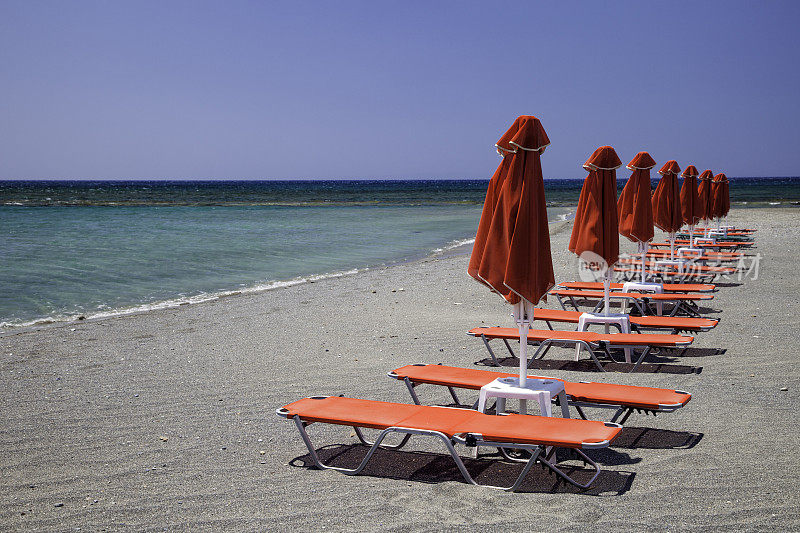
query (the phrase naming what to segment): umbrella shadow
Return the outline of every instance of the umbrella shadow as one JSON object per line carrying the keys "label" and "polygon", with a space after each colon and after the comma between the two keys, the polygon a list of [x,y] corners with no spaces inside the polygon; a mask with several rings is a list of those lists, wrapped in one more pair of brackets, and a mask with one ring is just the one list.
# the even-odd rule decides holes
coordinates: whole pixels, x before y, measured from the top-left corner
{"label": "umbrella shadow", "polygon": [[[434,484],[451,481],[467,484],[453,460],[448,454],[419,451],[399,451],[380,448],[376,451],[368,464],[358,475],[414,482]],[[527,493],[569,493],[589,495],[622,495],[631,488],[636,473],[623,471],[602,471],[589,489],[581,489],[562,481],[547,468],[534,466],[530,471],[517,491]],[[479,484],[509,486],[521,472],[523,464],[502,460],[499,454],[482,454],[476,459],[461,457],[466,469]],[[322,462],[332,466],[347,468],[355,468],[367,454],[369,447],[359,444],[335,444],[321,447],[316,450]],[[578,482],[585,483],[590,480],[594,472],[581,466],[561,463],[559,467]],[[297,468],[317,469],[309,453],[290,460],[289,465]]]}
{"label": "umbrella shadow", "polygon": [[738,282],[717,282],[713,284],[718,288],[723,287],[721,288],[737,287],[743,285],[742,283]]}
{"label": "umbrella shadow", "polygon": [[697,445],[705,435],[701,433],[682,431],[676,431],[664,429],[628,426],[625,426],[613,441],[612,446],[616,448],[635,449],[690,449]]}
{"label": "umbrella shadow", "polygon": [[[625,373],[633,371],[635,373],[688,374],[698,374],[702,373],[702,367],[666,363],[675,359],[666,359],[662,361],[658,361],[651,363],[643,363],[634,369],[634,363],[608,362],[603,362],[603,370],[607,372],[618,372]],[[586,359],[578,361],[570,360],[547,360],[538,359],[529,361],[528,368],[532,370],[558,370],[586,372],[602,372],[592,360]],[[503,367],[519,367],[519,360],[515,357],[497,358],[497,363]],[[475,363],[476,365],[485,366],[497,366],[491,358],[486,358]]]}

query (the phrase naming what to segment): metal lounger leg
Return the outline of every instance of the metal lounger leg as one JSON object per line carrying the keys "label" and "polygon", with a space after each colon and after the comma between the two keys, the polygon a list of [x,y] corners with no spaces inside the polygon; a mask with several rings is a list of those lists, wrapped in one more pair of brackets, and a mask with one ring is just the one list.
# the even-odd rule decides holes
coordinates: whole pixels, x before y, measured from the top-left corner
{"label": "metal lounger leg", "polygon": [[[542,454],[538,460],[555,474],[569,483],[582,489],[588,489],[598,476],[600,472],[600,468],[598,464],[592,460],[581,450],[573,448],[572,450],[581,456],[583,461],[592,466],[595,472],[592,478],[585,484],[579,483],[566,474],[557,466],[555,461],[551,461]],[[523,462],[521,460],[508,455],[504,448],[498,448],[503,456],[508,460],[516,462]],[[556,449],[553,446],[548,457],[554,457]]]}
{"label": "metal lounger leg", "polygon": [[447,387],[450,393],[452,398],[454,401],[456,405],[461,405],[460,401],[453,387],[449,386]]}
{"label": "metal lounger leg", "polygon": [[[380,446],[381,441],[390,433],[406,433],[405,441],[413,435],[423,435],[437,437],[443,442],[465,480],[470,484],[483,487],[509,491],[515,491],[521,484],[540,454],[539,450],[533,451],[530,458],[513,484],[508,487],[482,485],[476,482],[466,468],[462,460],[456,451],[450,438],[442,432],[409,428],[391,427],[382,431],[361,462],[356,468],[351,469],[326,465],[322,463],[299,416],[292,417],[302,437],[316,466],[321,469],[335,470],[348,475],[356,475],[362,471],[375,452]],[[582,487],[560,472],[556,472],[573,484]],[[548,466],[552,467],[548,461]]]}
{"label": "metal lounger leg", "polygon": [[411,382],[407,376],[404,377],[404,381],[413,400],[416,405],[421,405],[420,401],[414,389],[418,385]]}
{"label": "metal lounger leg", "polygon": [[[628,416],[633,412],[633,408],[630,408],[620,407],[615,413],[612,417],[610,421],[613,423],[616,423],[619,417],[625,413],[627,410],[627,414],[625,416],[625,420],[627,420]],[[624,423],[624,421],[619,423]]]}
{"label": "metal lounger leg", "polygon": [[571,304],[574,308],[575,310],[579,310],[579,307],[576,302],[572,296],[569,296],[569,299]]}
{"label": "metal lounger leg", "polygon": [[491,348],[489,344],[489,341],[486,336],[482,334],[481,337],[487,350],[489,353],[495,366],[501,366],[495,354]]}
{"label": "metal lounger leg", "polygon": [[[381,447],[388,449],[394,449],[392,450],[401,449],[407,443],[411,436],[410,434],[406,434],[402,439],[400,443],[396,445],[382,445]],[[375,442],[370,441],[365,438],[360,427],[353,427],[358,438],[362,444],[369,446],[375,445]]]}
{"label": "metal lounger leg", "polygon": [[645,346],[636,362],[629,372],[629,373],[634,371],[642,363],[649,352],[651,351],[652,347],[648,346]]}
{"label": "metal lounger leg", "polygon": [[507,339],[503,339],[503,341],[508,351],[512,358],[516,358],[517,357],[510,345]]}

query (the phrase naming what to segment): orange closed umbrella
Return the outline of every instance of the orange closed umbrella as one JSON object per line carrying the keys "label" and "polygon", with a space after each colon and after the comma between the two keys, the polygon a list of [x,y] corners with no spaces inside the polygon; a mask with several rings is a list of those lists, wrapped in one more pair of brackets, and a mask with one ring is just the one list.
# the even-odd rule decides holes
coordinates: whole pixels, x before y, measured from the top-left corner
{"label": "orange closed umbrella", "polygon": [[726,230],[727,228],[727,216],[730,210],[730,202],[729,183],[729,179],[723,174],[725,178],[722,183],[722,193],[721,191],[722,199],[722,215],[725,219]]}
{"label": "orange closed umbrella", "polygon": [[681,170],[676,161],[670,159],[659,171],[662,177],[657,186],[652,198],[655,225],[669,234],[671,249],[671,258],[674,259],[674,246],[675,234],[683,225],[680,200],[680,193],[677,176]]}
{"label": "orange closed umbrella", "polygon": [[525,386],[527,374],[527,337],[530,322],[533,318],[533,309],[555,283],[553,270],[540,155],[549,144],[549,140],[539,120],[533,116],[520,116],[498,142],[496,146],[504,158],[490,183],[468,269],[470,275],[504,297],[507,302],[515,304],[514,315],[520,329],[520,386]]}
{"label": "orange closed umbrella", "polygon": [[683,222],[689,226],[690,246],[694,244],[694,225],[700,220],[702,215],[697,188],[697,181],[698,171],[694,165],[688,165],[682,174],[683,182],[680,191],[680,199]]}
{"label": "orange closed umbrella", "polygon": [[[616,171],[622,164],[614,149],[610,146],[604,146],[595,150],[583,166],[589,173],[584,182],[580,196],[568,249],[590,263],[603,261],[597,268],[601,270],[605,268],[604,284],[605,296],[605,313],[609,314],[609,292],[611,272],[619,257],[619,243],[616,186]],[[586,252],[592,252],[587,259]]]}
{"label": "orange closed umbrella", "polygon": [[701,218],[706,221],[705,235],[706,235],[710,225],[710,221],[713,217],[711,186],[713,176],[713,172],[710,170],[705,170],[699,175],[698,196],[700,206]]}
{"label": "orange closed umbrella", "polygon": [[718,226],[722,217],[726,215],[729,210],[729,203],[727,187],[728,181],[726,175],[723,173],[718,173],[713,179],[711,183],[712,211],[713,216],[717,218],[718,222]]}
{"label": "orange closed umbrella", "polygon": [[654,237],[653,214],[651,200],[651,190],[650,171],[656,164],[648,152],[642,151],[637,154],[627,166],[633,172],[626,184],[617,202],[619,233],[637,244],[642,261],[641,276],[641,282],[645,283],[645,264],[647,248],[647,244]]}

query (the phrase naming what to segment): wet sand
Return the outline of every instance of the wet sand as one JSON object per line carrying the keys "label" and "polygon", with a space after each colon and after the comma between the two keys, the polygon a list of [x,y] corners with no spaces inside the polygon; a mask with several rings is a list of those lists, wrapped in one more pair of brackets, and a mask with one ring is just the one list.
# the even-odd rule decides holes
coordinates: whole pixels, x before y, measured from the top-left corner
{"label": "wet sand", "polygon": [[[505,493],[466,485],[438,443],[418,438],[403,452],[379,452],[367,473],[355,477],[308,468],[307,452],[293,424],[275,415],[275,408],[305,396],[324,394],[409,402],[404,385],[386,377],[387,370],[418,361],[471,367],[487,358],[482,343],[464,333],[479,325],[512,325],[509,307],[466,275],[467,256],[461,253],[261,293],[111,319],[47,327],[0,337],[0,530],[273,530],[533,530],[796,530],[800,528],[800,459],[797,452],[800,329],[797,208],[734,209],[729,220],[736,225],[757,228],[755,251],[762,255],[758,277],[720,288],[707,313],[722,320],[717,329],[699,335],[685,356],[661,355],[641,373],[564,370],[572,352],[554,349],[536,371],[575,381],[590,380],[684,389],[693,393],[693,400],[677,413],[631,417],[613,447],[592,454],[604,470],[592,489],[581,493],[534,468],[521,493]],[[363,452],[349,428],[313,427],[309,428],[323,454],[342,464],[356,462]],[[566,249],[570,228],[568,224],[551,237],[557,280],[577,280],[577,262]],[[481,460],[470,463],[482,482],[498,483],[516,472],[518,467]],[[447,403],[446,389],[421,388],[420,395],[428,403]]]}

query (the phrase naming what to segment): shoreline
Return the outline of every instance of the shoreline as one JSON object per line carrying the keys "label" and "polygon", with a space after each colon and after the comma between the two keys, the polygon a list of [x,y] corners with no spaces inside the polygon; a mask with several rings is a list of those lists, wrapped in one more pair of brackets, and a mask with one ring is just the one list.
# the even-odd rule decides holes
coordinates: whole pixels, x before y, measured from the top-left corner
{"label": "shoreline", "polygon": [[[0,326],[0,338],[30,331],[53,327],[64,327],[82,323],[90,323],[187,306],[201,305],[227,298],[249,295],[284,289],[298,285],[318,282],[327,279],[356,275],[371,270],[380,270],[392,268],[396,266],[469,254],[474,238],[450,242],[441,248],[437,248],[422,256],[414,256],[383,264],[306,276],[301,276],[287,280],[278,280],[239,289],[223,290],[218,292],[166,300],[125,308],[99,312],[93,315],[83,314],[61,319],[47,317],[23,324]],[[551,236],[556,234],[572,223],[570,218],[549,223]]]}

